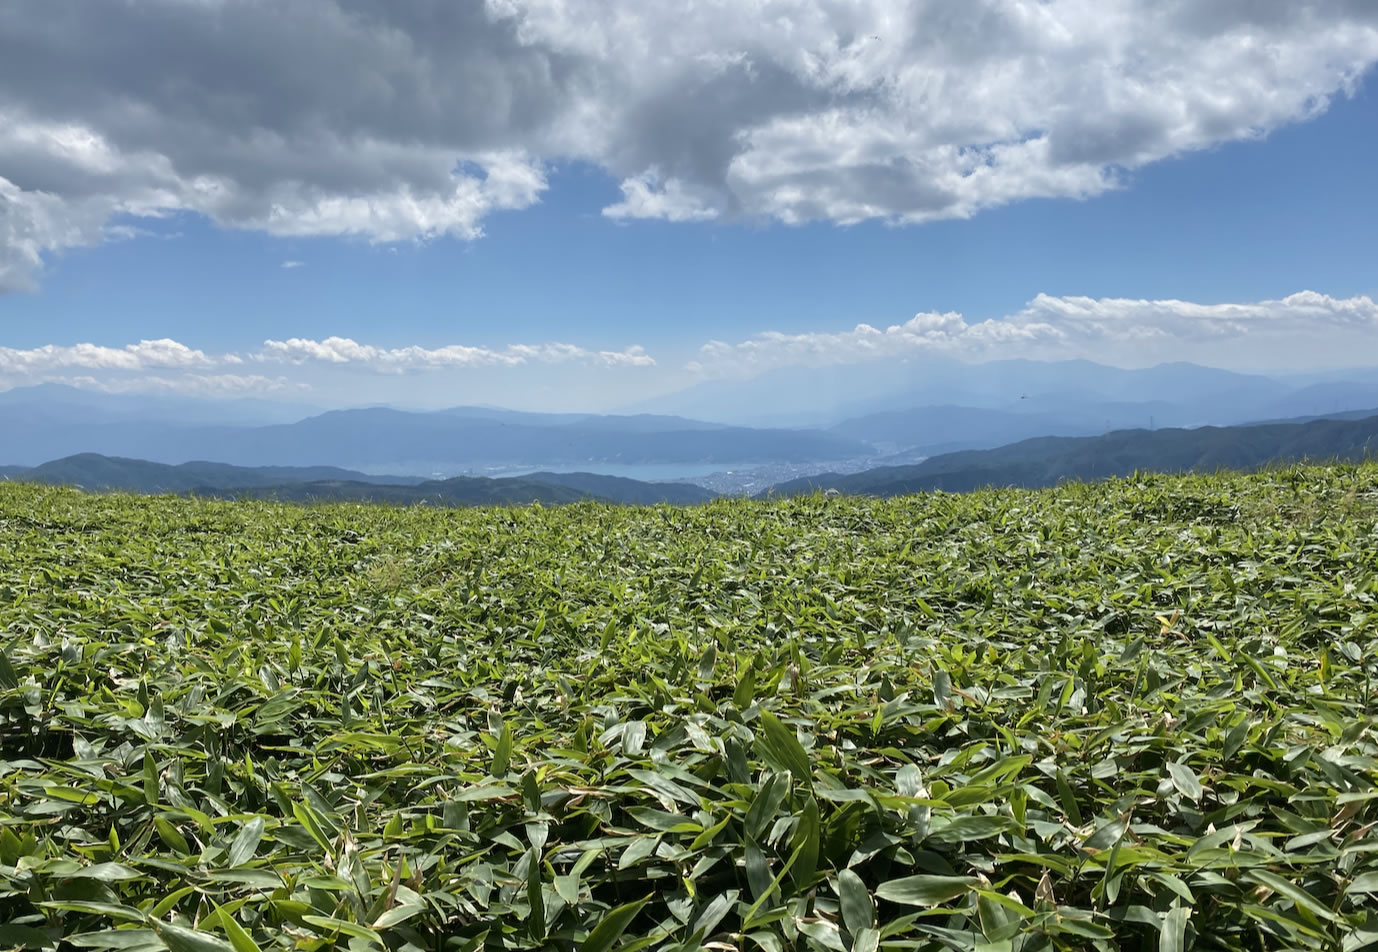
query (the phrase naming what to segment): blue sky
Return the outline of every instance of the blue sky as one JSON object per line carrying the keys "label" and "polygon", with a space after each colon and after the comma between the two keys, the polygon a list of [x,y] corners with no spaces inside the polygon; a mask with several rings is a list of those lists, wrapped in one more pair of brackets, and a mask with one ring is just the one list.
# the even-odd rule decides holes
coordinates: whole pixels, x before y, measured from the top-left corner
{"label": "blue sky", "polygon": [[[224,159],[265,133],[317,143],[332,90],[302,89],[300,116],[274,116],[249,72],[227,80],[263,116],[197,124],[205,150],[167,144],[185,128],[132,131],[31,88],[44,79],[0,76],[0,87],[35,131],[0,152],[0,244],[10,243],[9,293],[0,294],[0,387],[55,380],[98,388],[272,394],[331,405],[358,402],[615,405],[717,376],[749,376],[780,365],[894,359],[930,350],[969,359],[1081,356],[1127,365],[1177,358],[1246,368],[1378,364],[1375,272],[1378,124],[1372,65],[1378,57],[1378,19],[1317,3],[1308,24],[1333,28],[1334,38],[1297,38],[1298,23],[1181,23],[1182,62],[1160,65],[1180,88],[1157,101],[1116,37],[1083,23],[1085,54],[1143,99],[1097,114],[1097,96],[1072,71],[1012,112],[995,103],[994,67],[965,66],[916,45],[873,68],[897,85],[919,64],[961,88],[987,126],[1017,128],[1014,139],[911,116],[913,97],[864,104],[841,139],[827,132],[839,110],[836,83],[825,106],[799,106],[784,87],[778,114],[723,93],[711,105],[675,100],[672,74],[656,106],[695,133],[685,137],[616,100],[631,118],[589,142],[560,123],[586,114],[563,87],[530,91],[531,110],[569,113],[538,128],[515,120],[492,141],[524,150],[518,158],[467,160],[459,145],[482,115],[428,142],[346,108],[336,137],[361,136],[383,157],[364,162],[359,145],[338,144],[337,173],[324,156],[318,182],[292,149]],[[474,206],[414,209],[436,176],[408,168],[450,156]],[[1243,38],[1274,43],[1284,64],[1238,81],[1211,63]],[[514,14],[530,32],[510,54],[578,45],[548,4]],[[737,25],[755,87],[794,54]],[[989,185],[941,167],[950,146],[986,150]],[[141,0],[125,14],[210,43],[156,0]],[[380,24],[349,20],[351,3],[312,3],[347,38],[376,35]],[[1039,52],[1040,28],[1010,24],[1011,64]],[[826,24],[798,48],[835,51],[857,24]],[[35,162],[35,141],[75,169],[49,183]],[[912,133],[912,145],[860,124],[880,110]],[[137,101],[144,80],[95,72],[73,83],[104,81]],[[0,16],[0,54],[36,26]],[[1043,137],[1051,145],[1001,164],[999,142],[1025,147]],[[726,175],[695,154],[738,150]],[[856,142],[881,158],[848,168]],[[214,42],[235,44],[230,9]],[[612,67],[591,53],[589,70],[606,80]],[[933,180],[963,183],[929,198]],[[149,360],[136,342],[165,341]],[[348,202],[368,200],[363,226]],[[203,201],[207,181],[228,198]],[[1119,3],[1130,27],[1139,4]],[[138,167],[168,168],[143,182]]]}

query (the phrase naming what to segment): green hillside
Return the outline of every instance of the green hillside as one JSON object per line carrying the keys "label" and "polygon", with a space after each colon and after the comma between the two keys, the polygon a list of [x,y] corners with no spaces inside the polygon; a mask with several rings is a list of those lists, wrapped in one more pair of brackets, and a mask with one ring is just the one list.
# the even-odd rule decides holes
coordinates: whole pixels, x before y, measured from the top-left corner
{"label": "green hillside", "polygon": [[535,473],[521,477],[454,477],[450,479],[431,479],[412,486],[384,486],[346,479],[334,479],[239,490],[224,490],[207,486],[197,490],[197,495],[321,503],[328,501],[357,501],[361,503],[392,503],[402,507],[420,503],[436,506],[517,506],[528,503],[575,503],[586,500],[633,504],[669,503],[684,507],[714,499],[715,494],[694,485],[671,482],[648,482],[592,473]]}
{"label": "green hillside", "polygon": [[307,482],[228,491],[205,486],[195,492],[199,495],[305,502],[349,501],[387,503],[401,505],[424,504],[447,506],[517,505],[530,503],[557,504],[589,500],[626,504],[695,504],[711,500],[716,494],[690,484],[648,482],[590,473],[538,473],[519,477],[458,477],[442,480],[430,480],[408,486],[384,485],[358,481],[338,480]]}
{"label": "green hillside", "polygon": [[532,503],[559,504],[576,502],[587,498],[587,494],[566,487],[532,482],[519,479],[492,479],[481,477],[456,477],[448,480],[423,482],[414,486],[390,486],[358,481],[332,480],[280,485],[240,490],[223,490],[213,487],[204,487],[196,491],[197,495],[314,503],[338,502],[386,503],[395,505],[488,506]]}
{"label": "green hillside", "polygon": [[764,495],[787,495],[833,488],[849,493],[888,496],[933,490],[962,491],[986,487],[1041,488],[1072,480],[1097,480],[1140,472],[1211,472],[1223,469],[1247,470],[1270,464],[1299,461],[1364,460],[1378,453],[1378,416],[1372,411],[1358,419],[1316,419],[1300,422],[1186,429],[1122,430],[1095,437],[1039,437],[988,450],[969,450],[934,456],[916,465],[882,467],[848,475],[822,474],[780,483]]}
{"label": "green hillside", "polygon": [[1378,464],[1220,476],[1151,476],[1038,491],[1008,490],[872,499],[721,500],[694,507],[399,508],[107,495],[0,482],[0,948],[228,950],[730,950],[850,952],[1253,949],[1359,950],[1378,942],[1378,774],[1375,613],[1378,581]]}

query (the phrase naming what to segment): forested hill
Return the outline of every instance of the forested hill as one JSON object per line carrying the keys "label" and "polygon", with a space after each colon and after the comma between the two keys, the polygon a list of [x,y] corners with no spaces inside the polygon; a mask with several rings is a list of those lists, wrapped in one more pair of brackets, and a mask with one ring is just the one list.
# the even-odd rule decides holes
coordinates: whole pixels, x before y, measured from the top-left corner
{"label": "forested hill", "polygon": [[690,505],[709,501],[717,497],[715,493],[688,483],[654,483],[590,473],[540,473],[516,477],[458,477],[403,486],[339,480],[307,482],[224,492],[203,491],[198,494],[306,502],[344,501],[453,506],[526,504],[534,502],[557,504],[592,500],[611,503],[644,505],[662,503]]}
{"label": "forested hill", "polygon": [[991,486],[1038,488],[1073,480],[1086,481],[1126,475],[1136,471],[1176,472],[1254,469],[1270,463],[1304,460],[1356,460],[1378,455],[1378,409],[1359,420],[1322,419],[1302,423],[1177,429],[1115,431],[1098,437],[1046,437],[1030,439],[994,449],[956,452],[932,457],[918,464],[877,468],[853,474],[821,474],[777,484],[761,496],[803,494],[819,489],[836,489],[844,493],[890,496],[929,490],[964,491]]}
{"label": "forested hill", "polygon": [[439,480],[367,474],[333,467],[243,467],[220,463],[194,462],[175,465],[88,453],[51,461],[36,467],[3,467],[0,479],[70,486],[96,491],[120,490],[144,493],[189,493],[202,496],[279,499],[289,501],[351,501],[453,505],[556,503],[593,499],[617,503],[642,504],[666,503],[693,504],[716,498],[714,493],[691,484],[648,482],[590,473],[538,473],[516,478],[461,477]]}
{"label": "forested hill", "polygon": [[139,459],[90,453],[82,453],[49,461],[34,467],[0,466],[0,478],[22,481],[75,486],[90,490],[125,490],[144,493],[176,493],[208,489],[226,490],[256,488],[316,481],[346,480],[392,485],[409,485],[423,482],[421,477],[373,475],[332,466],[262,466],[248,467],[209,461],[194,461],[175,465]]}

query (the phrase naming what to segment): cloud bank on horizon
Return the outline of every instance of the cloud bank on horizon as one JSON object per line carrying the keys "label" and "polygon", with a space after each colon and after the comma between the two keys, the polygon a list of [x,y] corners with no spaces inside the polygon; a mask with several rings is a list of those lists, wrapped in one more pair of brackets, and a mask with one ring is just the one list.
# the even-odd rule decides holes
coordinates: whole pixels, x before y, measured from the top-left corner
{"label": "cloud bank on horizon", "polygon": [[[1133,0],[708,0],[671,6],[632,0],[293,0],[131,0],[118,4],[47,0],[0,5],[0,291],[37,288],[45,257],[136,232],[139,219],[193,212],[224,227],[284,236],[352,236],[375,242],[481,237],[486,216],[539,203],[553,162],[590,162],[619,181],[622,198],[602,211],[611,218],[917,223],[961,216],[1035,197],[1086,198],[1118,187],[1130,169],[1313,118],[1378,62],[1378,4],[1364,0],[1270,3]],[[730,346],[718,356],[749,361],[785,344],[760,341]],[[944,319],[927,318],[907,334],[943,334]],[[1070,328],[1079,306],[1069,303],[1059,317]],[[1033,319],[1002,333],[1030,333]]]}
{"label": "cloud bank on horizon", "polygon": [[1039,295],[1019,311],[1000,319],[969,321],[959,313],[920,313],[903,323],[880,328],[867,324],[834,332],[792,334],[772,330],[735,343],[711,340],[688,358],[656,357],[638,344],[618,350],[598,350],[567,343],[382,347],[345,338],[267,340],[255,351],[214,354],[168,338],[115,347],[89,343],[21,349],[0,346],[0,388],[51,382],[110,392],[175,392],[230,397],[260,391],[307,391],[367,398],[367,379],[476,370],[507,372],[564,367],[591,382],[657,369],[668,373],[623,379],[624,390],[642,395],[715,379],[749,379],[779,368],[840,366],[878,361],[939,357],[974,362],[1015,358],[1086,359],[1135,368],[1184,359],[1242,370],[1277,370],[1270,362],[1284,348],[1292,369],[1345,368],[1378,361],[1378,303],[1366,296],[1338,299],[1309,290],[1280,299],[1246,303],[1205,304],[1176,300],[1140,300]]}
{"label": "cloud bank on horizon", "polygon": [[1202,304],[1178,300],[1140,300],[1039,294],[1020,311],[1000,319],[969,322],[959,313],[919,313],[906,322],[881,329],[863,323],[848,331],[825,333],[764,333],[736,344],[710,340],[687,368],[700,377],[754,376],[784,366],[819,366],[921,356],[948,356],[970,361],[1009,359],[1089,359],[1114,365],[1139,367],[1184,359],[1242,370],[1277,370],[1278,353],[1285,353],[1291,369],[1351,367],[1378,360],[1378,304],[1365,295],[1342,299],[1304,290],[1281,299],[1246,303]]}

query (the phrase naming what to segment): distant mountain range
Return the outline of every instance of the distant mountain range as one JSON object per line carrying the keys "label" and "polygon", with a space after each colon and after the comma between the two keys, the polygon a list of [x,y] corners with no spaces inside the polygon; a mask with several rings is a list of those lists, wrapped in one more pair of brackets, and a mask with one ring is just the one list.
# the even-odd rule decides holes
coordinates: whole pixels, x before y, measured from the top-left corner
{"label": "distant mountain range", "polygon": [[42,461],[87,452],[171,463],[201,458],[242,466],[296,466],[387,467],[417,471],[502,466],[566,467],[591,462],[624,464],[781,462],[790,463],[841,460],[871,453],[869,445],[844,435],[815,430],[737,427],[667,416],[603,416],[584,414],[531,414],[482,408],[459,408],[424,412],[379,408],[330,411],[288,423],[219,425],[143,416],[112,396],[110,410],[90,405],[50,386],[37,398],[27,391],[0,392],[0,442],[7,464],[36,465]]}
{"label": "distant mountain range", "polygon": [[[319,482],[323,494],[379,495],[381,490],[349,488],[346,483],[411,489],[423,481],[461,474],[476,478],[528,472],[587,471],[670,479],[733,470],[712,480],[713,487],[729,493],[780,482],[796,474],[829,471],[853,473],[883,464],[937,467],[936,456],[1002,447],[1039,437],[1087,438],[1133,430],[1157,431],[1342,416],[1378,406],[1378,370],[1271,377],[1176,363],[1132,371],[1081,361],[1047,362],[1016,360],[973,365],[943,358],[916,361],[883,360],[852,366],[776,370],[745,381],[714,381],[637,407],[638,413],[525,412],[473,405],[426,411],[380,407],[327,411],[257,399],[215,401],[167,395],[109,395],[49,384],[0,392],[0,463],[30,468],[84,454],[169,464],[202,459],[254,472],[215,472],[209,462],[157,476],[159,491],[264,491]],[[126,486],[116,475],[82,467],[71,482]],[[1054,468],[1095,475],[1088,459]],[[579,490],[606,498],[621,498],[610,486]],[[1177,455],[1159,461],[1149,452],[1142,464],[1178,466]],[[465,499],[478,491],[475,484],[452,490]],[[68,479],[56,471],[32,478]],[[149,488],[141,476],[130,488]]]}
{"label": "distant mountain range", "polygon": [[1308,460],[1357,460],[1378,457],[1378,409],[1369,409],[1360,419],[1315,419],[1305,422],[1187,429],[1127,430],[1085,438],[1045,437],[1030,439],[990,450],[964,451],[935,456],[915,465],[882,467],[848,475],[822,474],[780,483],[761,495],[791,495],[831,489],[850,494],[889,496],[934,490],[965,491],[991,486],[1036,488],[1051,486],[1069,480],[1095,480],[1142,471],[1173,472],[1253,469],[1271,463]]}
{"label": "distant mountain range", "polygon": [[173,463],[200,458],[242,466],[327,466],[418,475],[529,468],[554,470],[651,465],[821,464],[868,460],[899,453],[909,459],[965,449],[986,449],[1037,436],[1093,436],[1120,429],[1229,425],[1310,415],[1331,415],[1378,405],[1378,371],[1278,378],[1177,363],[1130,371],[1083,361],[1044,362],[1023,360],[969,364],[945,358],[771,371],[746,381],[714,381],[640,405],[624,415],[557,412],[533,413],[474,406],[425,411],[381,407],[326,411],[262,399],[200,400],[164,395],[109,395],[49,384],[0,392],[0,463],[26,465],[87,452]]}
{"label": "distant mountain range", "polygon": [[193,462],[177,465],[94,454],[79,454],[32,467],[0,466],[0,478],[77,487],[93,491],[121,490],[142,493],[181,493],[210,497],[278,499],[284,501],[354,501],[404,504],[477,505],[541,502],[564,503],[588,499],[626,504],[695,504],[711,500],[717,495],[692,484],[647,482],[587,473],[540,473],[508,478],[460,477],[443,480],[424,480],[411,477],[377,476],[331,467],[240,467],[221,463]]}
{"label": "distant mountain range", "polygon": [[[1378,405],[1378,380],[1301,384],[1183,364],[1169,364],[1143,370],[1120,370],[1080,361],[1050,363],[1007,361],[984,366],[981,387],[968,386],[962,402],[947,399],[930,405],[891,406],[831,424],[829,432],[864,441],[887,450],[932,455],[966,449],[984,449],[1038,436],[1095,436],[1118,430],[1230,425],[1312,416],[1328,416]],[[936,395],[931,385],[909,395],[915,400]],[[963,384],[954,378],[949,392],[939,388],[938,393],[960,393]]]}
{"label": "distant mountain range", "polygon": [[[880,360],[846,366],[781,368],[747,380],[715,380],[629,407],[630,411],[679,414],[753,425],[797,426],[820,425],[835,433],[893,444],[916,437],[921,443],[942,444],[949,441],[914,432],[915,422],[953,408],[997,411],[1012,417],[1035,416],[1016,438],[1040,435],[1091,435],[1128,427],[1229,425],[1266,419],[1328,414],[1378,405],[1378,372],[1361,370],[1283,377],[1233,372],[1181,362],[1140,369],[1120,369],[1082,360],[1054,361],[1009,360],[972,364],[950,359],[930,358],[918,360]],[[960,442],[989,447],[1010,434],[1007,425],[999,423],[1000,432],[987,434],[977,424]],[[899,425],[896,430],[881,429],[875,415],[890,415]],[[866,432],[853,428],[861,420]]]}
{"label": "distant mountain range", "polygon": [[[758,497],[797,495],[830,488],[849,494],[888,496],[934,490],[958,492],[987,487],[1046,487],[1070,480],[1095,480],[1142,471],[1174,472],[1253,469],[1271,463],[1307,460],[1356,460],[1378,457],[1378,408],[1357,415],[1245,426],[1122,430],[1095,437],[1039,437],[988,450],[969,450],[937,455],[915,465],[885,466],[850,474],[827,473],[779,483]],[[716,493],[689,483],[648,482],[598,474],[542,472],[503,478],[469,477],[429,480],[400,476],[376,476],[330,467],[243,467],[202,461],[176,465],[82,453],[33,467],[0,466],[0,478],[75,486],[90,490],[124,490],[147,493],[182,493],[225,498],[268,498],[286,501],[346,501],[448,505],[555,503],[593,500],[623,504],[698,504],[717,498]]]}

